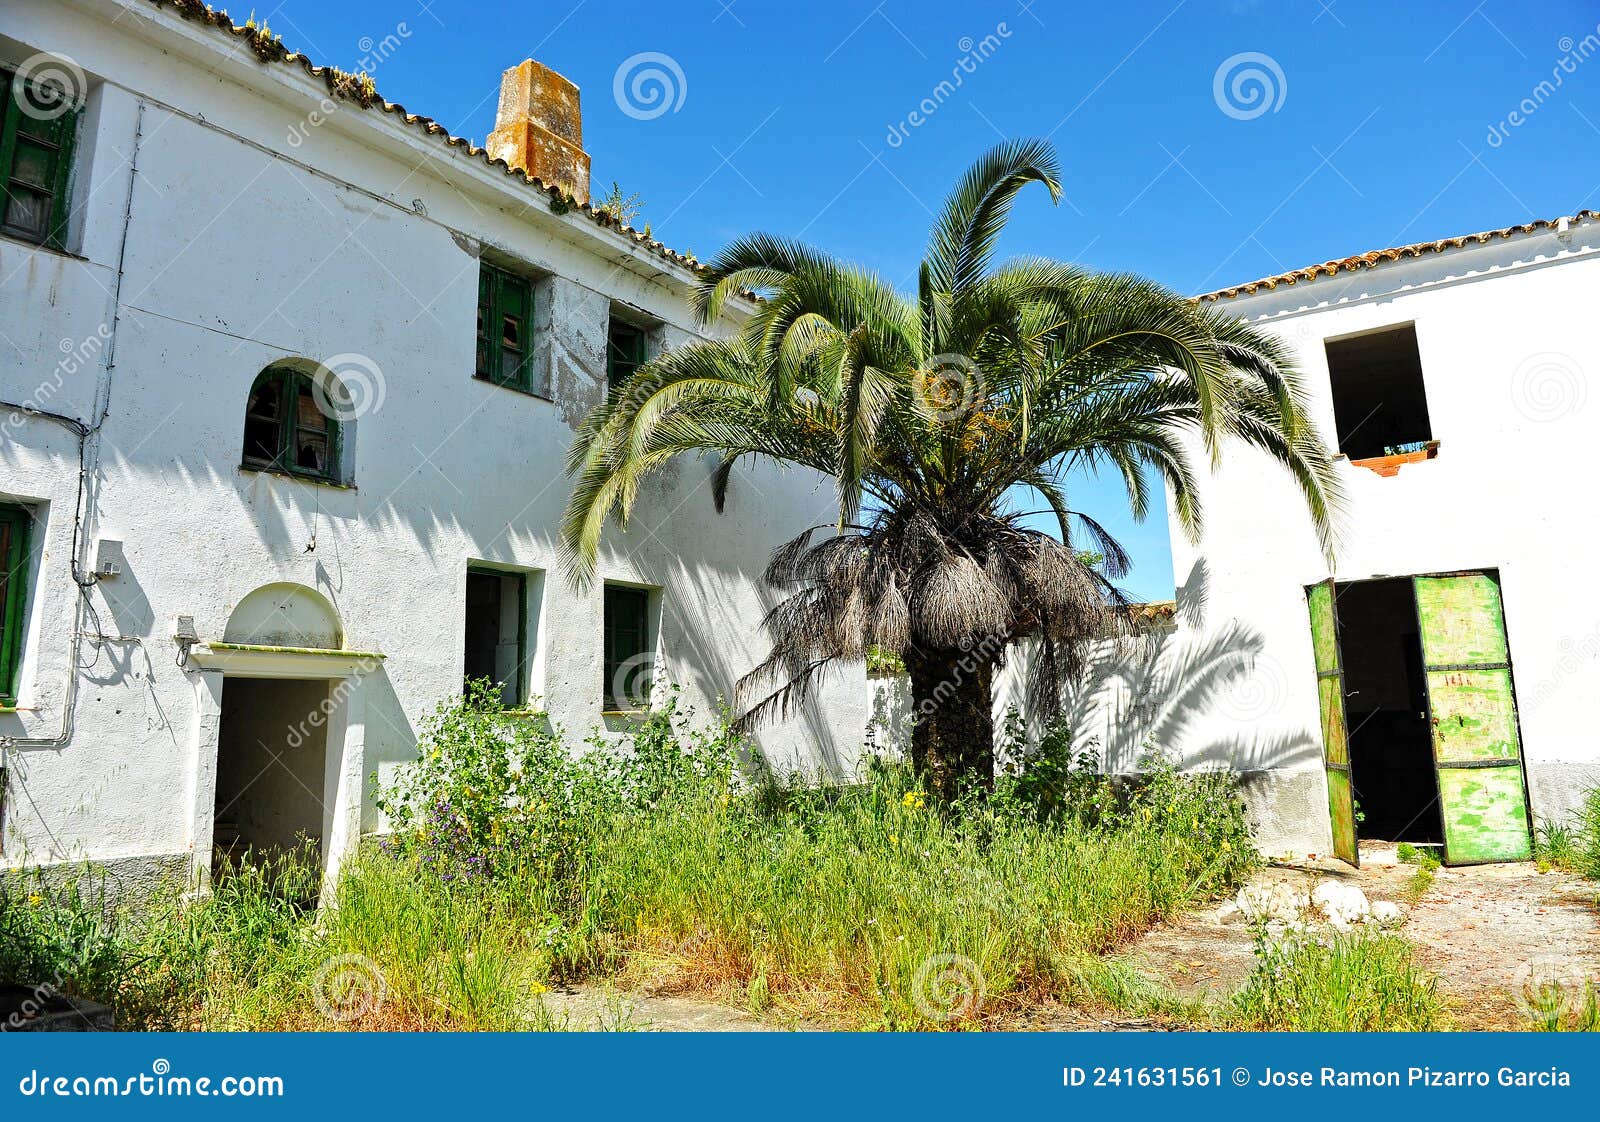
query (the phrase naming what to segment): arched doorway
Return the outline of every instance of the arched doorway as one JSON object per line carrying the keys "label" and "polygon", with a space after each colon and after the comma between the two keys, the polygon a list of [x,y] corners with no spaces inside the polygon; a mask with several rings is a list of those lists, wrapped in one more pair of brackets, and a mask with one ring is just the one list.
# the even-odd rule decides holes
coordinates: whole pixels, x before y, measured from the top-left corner
{"label": "arched doorway", "polygon": [[203,881],[216,869],[249,861],[257,864],[298,848],[309,848],[329,875],[358,841],[362,800],[363,715],[362,678],[381,665],[382,655],[345,649],[343,625],[334,606],[316,590],[297,584],[281,583],[256,588],[233,608],[221,639],[196,646],[189,657],[200,671],[194,844],[197,876]]}

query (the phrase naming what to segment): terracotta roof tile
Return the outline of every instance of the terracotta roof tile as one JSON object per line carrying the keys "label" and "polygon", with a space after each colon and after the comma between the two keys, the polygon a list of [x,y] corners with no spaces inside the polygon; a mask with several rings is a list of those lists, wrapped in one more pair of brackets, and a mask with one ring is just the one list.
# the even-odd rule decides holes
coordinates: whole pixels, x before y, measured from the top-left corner
{"label": "terracotta roof tile", "polygon": [[1600,217],[1596,211],[1585,209],[1571,216],[1531,222],[1487,231],[1368,252],[1299,269],[1228,288],[1195,296],[1197,301],[1208,302],[1274,289],[1279,285],[1293,285],[1340,274],[1378,266],[1389,262],[1483,244],[1499,239],[1534,233]]}
{"label": "terracotta roof tile", "polygon": [[498,158],[491,157],[484,148],[454,134],[434,119],[407,111],[403,105],[382,99],[366,74],[344,72],[335,67],[314,65],[305,55],[287,49],[278,37],[265,34],[254,28],[235,25],[225,10],[214,8],[200,0],[149,0],[156,8],[171,8],[187,19],[194,20],[244,41],[263,63],[297,65],[308,75],[324,82],[331,94],[366,109],[375,107],[430,136],[442,137],[447,146],[458,148],[547,195],[553,204],[582,214],[656,256],[698,273],[705,267],[693,257],[670,248],[621,221],[611,213],[584,203],[574,202],[559,186],[547,184]]}

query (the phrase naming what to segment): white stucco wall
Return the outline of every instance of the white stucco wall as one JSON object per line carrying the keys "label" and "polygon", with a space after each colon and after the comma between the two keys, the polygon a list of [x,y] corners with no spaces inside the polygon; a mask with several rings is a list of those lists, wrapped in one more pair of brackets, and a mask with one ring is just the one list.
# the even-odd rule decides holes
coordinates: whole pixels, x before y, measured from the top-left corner
{"label": "white stucco wall", "polygon": [[[3,864],[138,858],[209,851],[194,786],[215,721],[215,684],[175,664],[174,617],[192,615],[202,641],[221,639],[234,607],[256,587],[282,581],[313,587],[337,608],[347,647],[387,656],[364,674],[346,745],[360,752],[360,826],[375,829],[371,777],[413,757],[420,717],[461,686],[466,565],[479,560],[531,571],[532,690],[577,741],[601,722],[601,593],[568,585],[555,548],[568,486],[561,464],[575,426],[603,393],[606,315],[616,300],[659,322],[665,343],[678,346],[701,331],[686,302],[693,278],[580,215],[552,215],[546,196],[388,115],[342,106],[319,128],[303,123],[327,92],[295,67],[260,64],[244,45],[138,0],[103,3],[4,0],[0,58],[13,65],[39,49],[72,57],[92,79],[75,160],[73,233],[66,254],[0,238],[0,396],[91,422],[109,394],[107,421],[91,442],[82,558],[91,563],[101,539],[123,542],[123,573],[88,590],[81,620],[69,568],[78,467],[75,435],[37,417],[0,426],[0,497],[35,505],[39,515],[18,711],[0,714],[0,738],[53,738],[62,730],[75,626],[113,638],[84,644],[72,736],[63,743],[9,749]],[[759,624],[768,596],[755,579],[776,543],[831,514],[831,489],[813,478],[756,467],[737,471],[725,515],[711,509],[708,464],[685,460],[648,486],[630,531],[608,536],[599,575],[661,588],[660,654],[690,703],[704,712],[765,654]],[[351,352],[369,358],[382,377],[382,403],[352,425],[353,489],[334,488],[239,468],[245,393],[264,366],[290,357],[318,362]],[[553,401],[473,380],[478,253],[486,246],[541,273],[535,346]],[[804,718],[760,735],[780,764],[848,768],[864,727],[862,688],[833,689]]]}

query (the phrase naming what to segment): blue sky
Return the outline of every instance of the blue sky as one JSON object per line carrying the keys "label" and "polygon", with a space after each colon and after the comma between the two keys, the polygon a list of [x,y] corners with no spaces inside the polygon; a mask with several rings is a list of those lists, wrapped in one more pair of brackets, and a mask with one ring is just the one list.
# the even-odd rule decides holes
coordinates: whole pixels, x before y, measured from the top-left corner
{"label": "blue sky", "polygon": [[[1191,293],[1361,251],[1548,217],[1600,204],[1600,5],[1590,0],[1124,0],[1116,5],[1007,0],[991,4],[885,0],[881,4],[552,0],[541,4],[400,0],[271,0],[256,9],[291,48],[351,70],[366,58],[381,93],[480,142],[492,127],[500,71],[531,55],[581,86],[585,135],[597,187],[616,181],[643,197],[656,237],[707,258],[733,236],[756,228],[804,238],[909,286],[936,205],[966,163],[1004,136],[1047,135],[1059,149],[1067,199],[1052,208],[1042,190],[1021,197],[1004,249],[1066,258],[1096,268],[1137,271]],[[1119,485],[1088,479],[1075,487],[1073,502],[1111,527],[1137,561],[1127,587],[1145,599],[1173,594],[1165,518],[1132,524]],[[672,107],[614,97],[618,70],[637,54],[667,55]],[[1270,96],[1244,74],[1236,96],[1229,79],[1249,70],[1264,77]],[[919,125],[907,120],[926,98],[936,103]],[[959,88],[936,93],[958,71]]]}

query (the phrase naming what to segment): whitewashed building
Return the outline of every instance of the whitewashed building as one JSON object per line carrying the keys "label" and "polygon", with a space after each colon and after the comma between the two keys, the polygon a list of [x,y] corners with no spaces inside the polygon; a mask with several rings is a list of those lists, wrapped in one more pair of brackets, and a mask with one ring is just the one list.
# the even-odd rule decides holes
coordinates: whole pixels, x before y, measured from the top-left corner
{"label": "whitewashed building", "polygon": [[[708,466],[685,460],[652,486],[629,533],[609,536],[596,587],[577,593],[563,579],[555,543],[567,489],[561,461],[581,417],[642,357],[706,331],[689,311],[693,263],[591,206],[576,89],[535,63],[508,72],[487,152],[378,97],[368,77],[323,69],[190,0],[0,0],[0,61],[6,92],[0,152],[0,867],[95,860],[126,880],[203,876],[218,844],[317,838],[331,867],[376,820],[374,784],[415,753],[419,721],[470,676],[495,678],[508,700],[584,736],[670,678],[702,712],[763,656],[761,571],[773,546],[833,513],[827,484],[798,474],[741,470],[722,515],[711,510]],[[1455,862],[1524,857],[1537,818],[1562,816],[1600,775],[1600,742],[1588,717],[1600,689],[1600,613],[1583,582],[1600,542],[1579,504],[1597,410],[1586,381],[1600,361],[1590,304],[1600,285],[1600,222],[1589,214],[1364,255],[1200,297],[1280,333],[1297,349],[1320,427],[1340,445],[1348,507],[1331,571],[1288,479],[1247,451],[1201,482],[1206,535],[1192,546],[1173,528],[1177,606],[1144,641],[1105,654],[1070,698],[1074,732],[1112,771],[1131,771],[1152,745],[1193,766],[1242,770],[1263,849],[1355,854],[1356,836],[1441,840]],[[834,687],[798,721],[761,734],[769,755],[812,771],[851,774],[867,716],[866,690]],[[1008,673],[996,709],[1019,700]],[[407,49],[399,31],[374,52]]]}
{"label": "whitewashed building", "polygon": [[[1163,749],[1190,767],[1224,766],[1244,772],[1260,844],[1269,853],[1334,852],[1354,860],[1358,838],[1441,843],[1451,864],[1523,859],[1540,819],[1561,820],[1600,778],[1600,735],[1593,716],[1600,693],[1600,607],[1587,589],[1600,538],[1586,505],[1600,406],[1589,380],[1600,372],[1600,218],[1585,213],[1351,257],[1198,297],[1280,335],[1295,349],[1319,428],[1340,453],[1338,471],[1348,500],[1333,568],[1322,554],[1289,476],[1259,453],[1234,449],[1200,485],[1205,534],[1193,545],[1171,524],[1177,611],[1150,638],[1105,654],[1074,694],[1069,712],[1076,737],[1113,771],[1133,771],[1148,746]],[[1000,712],[1019,699],[1014,675],[996,697]]]}
{"label": "whitewashed building", "polygon": [[[776,543],[833,514],[827,483],[800,475],[741,469],[720,516],[707,494],[711,465],[685,460],[651,487],[629,532],[609,534],[595,587],[574,592],[561,573],[556,536],[568,489],[562,458],[582,417],[640,358],[705,331],[690,312],[693,263],[591,206],[576,88],[532,62],[507,73],[489,153],[376,96],[369,76],[325,70],[190,0],[0,0],[0,62],[7,92],[0,170],[0,546],[5,559],[0,658],[0,867],[95,860],[127,880],[204,874],[216,844],[318,839],[331,866],[376,822],[373,779],[415,755],[419,720],[471,676],[493,677],[515,707],[537,707],[579,739],[670,678],[702,714],[764,655],[758,575]],[[776,760],[848,771],[864,721],[861,689],[845,690],[761,739]],[[376,48],[408,49],[400,32]]]}

